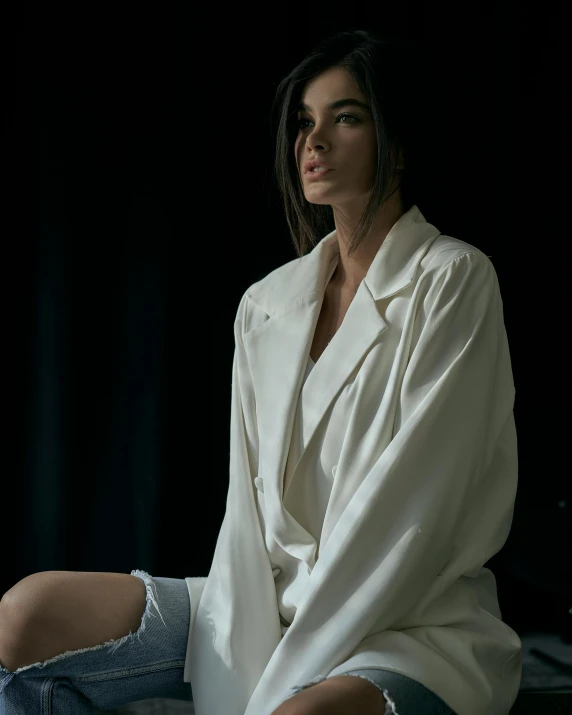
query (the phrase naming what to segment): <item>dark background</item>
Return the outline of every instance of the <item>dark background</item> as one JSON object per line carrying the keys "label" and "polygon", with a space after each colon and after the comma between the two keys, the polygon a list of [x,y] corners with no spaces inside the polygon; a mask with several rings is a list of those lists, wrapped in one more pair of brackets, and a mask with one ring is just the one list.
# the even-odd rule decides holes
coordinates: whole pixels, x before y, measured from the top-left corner
{"label": "dark background", "polygon": [[516,629],[570,630],[572,596],[568,446],[566,343],[569,282],[566,275],[569,234],[563,191],[560,128],[565,83],[562,47],[557,40],[562,18],[546,4],[528,17],[518,3],[476,3],[453,12],[433,4],[352,3],[336,11],[313,4],[252,8],[233,18],[228,12],[122,12],[7,18],[4,23],[3,126],[2,154],[3,338],[5,396],[4,467],[0,478],[4,550],[0,595],[29,573],[50,570],[119,571],[138,569],[168,577],[207,575],[224,512],[228,480],[230,397],[234,318],[241,295],[254,282],[295,256],[271,179],[273,144],[269,108],[278,82],[325,34],[354,27],[412,36],[421,45],[432,82],[431,104],[419,106],[435,144],[432,180],[417,202],[422,213],[443,232],[473,244],[489,255],[499,276],[517,391],[515,411],[519,442],[519,489],[512,532],[504,549],[488,563],[497,577],[503,618]]}

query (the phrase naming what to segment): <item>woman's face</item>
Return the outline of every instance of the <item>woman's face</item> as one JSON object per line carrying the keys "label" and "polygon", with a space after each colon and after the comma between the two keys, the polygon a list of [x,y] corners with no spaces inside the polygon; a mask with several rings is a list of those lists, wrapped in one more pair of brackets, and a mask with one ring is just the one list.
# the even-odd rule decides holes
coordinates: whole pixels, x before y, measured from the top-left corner
{"label": "woman's face", "polygon": [[[359,199],[360,206],[369,197],[376,169],[377,147],[375,125],[368,105],[351,74],[344,68],[334,67],[315,77],[307,83],[302,93],[298,116],[299,131],[295,144],[296,161],[305,197],[310,203],[344,207]],[[323,171],[313,169],[313,161],[327,168]]]}

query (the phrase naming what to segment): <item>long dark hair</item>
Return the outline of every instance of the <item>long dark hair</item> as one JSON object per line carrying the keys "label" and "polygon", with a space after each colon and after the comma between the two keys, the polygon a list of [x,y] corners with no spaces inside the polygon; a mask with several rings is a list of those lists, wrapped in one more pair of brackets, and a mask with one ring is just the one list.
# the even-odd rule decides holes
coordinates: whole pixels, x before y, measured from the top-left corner
{"label": "long dark hair", "polygon": [[380,208],[389,197],[399,149],[403,152],[404,167],[399,186],[405,212],[416,202],[416,188],[419,171],[422,166],[422,114],[425,106],[420,95],[425,85],[420,79],[421,66],[416,46],[411,40],[395,37],[382,38],[362,29],[337,33],[325,39],[282,80],[278,86],[273,106],[273,116],[278,115],[276,143],[275,174],[284,207],[291,238],[298,256],[304,256],[322,237],[334,229],[333,212],[331,206],[311,204],[305,199],[296,164],[294,147],[298,131],[297,112],[302,92],[306,82],[327,69],[338,66],[348,69],[371,107],[377,135],[377,165],[370,199],[352,236],[348,250],[351,255],[367,235]]}

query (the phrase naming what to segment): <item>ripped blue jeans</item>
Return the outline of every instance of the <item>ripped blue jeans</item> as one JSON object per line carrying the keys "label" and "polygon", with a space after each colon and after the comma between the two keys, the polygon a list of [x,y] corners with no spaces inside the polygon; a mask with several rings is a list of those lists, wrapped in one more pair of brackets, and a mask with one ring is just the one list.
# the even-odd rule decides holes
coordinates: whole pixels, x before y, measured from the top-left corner
{"label": "ripped blue jeans", "polygon": [[[190,702],[189,714],[193,714],[191,685],[183,681],[190,615],[190,606],[187,586],[184,579],[153,577],[143,571],[135,570],[130,574],[143,579],[147,590],[147,603],[139,629],[118,640],[71,652],[66,652],[46,661],[25,666],[12,672],[0,666],[0,715],[93,715],[93,708],[108,710],[141,700],[157,698],[167,698]],[[385,713],[395,715],[456,715],[435,693],[405,676],[381,670],[356,670],[345,674],[363,677],[375,684],[385,695],[387,702]],[[302,686],[295,686],[286,699],[326,678],[318,678]]]}

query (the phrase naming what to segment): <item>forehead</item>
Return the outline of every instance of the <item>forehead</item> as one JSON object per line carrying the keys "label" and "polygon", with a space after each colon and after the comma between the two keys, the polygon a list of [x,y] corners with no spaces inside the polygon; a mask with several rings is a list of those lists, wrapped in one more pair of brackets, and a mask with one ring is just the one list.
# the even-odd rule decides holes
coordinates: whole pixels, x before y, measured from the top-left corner
{"label": "forehead", "polygon": [[311,107],[319,107],[341,98],[350,97],[364,101],[365,99],[354,79],[347,69],[340,67],[333,67],[321,73],[307,82],[302,92],[301,98],[301,102]]}

